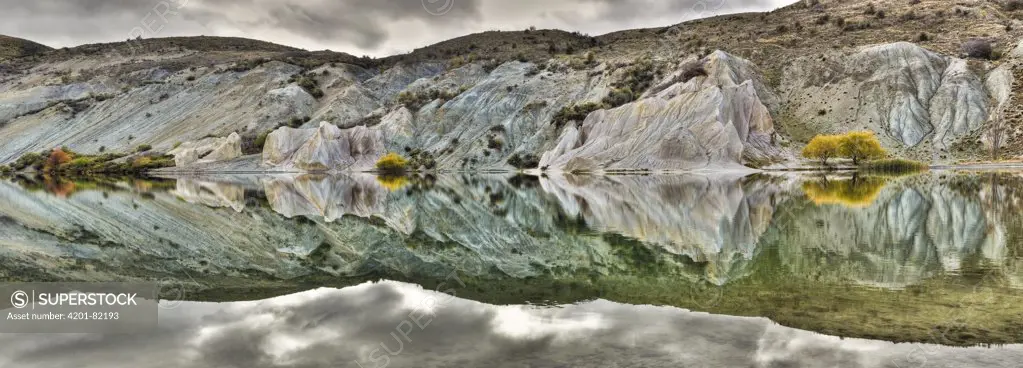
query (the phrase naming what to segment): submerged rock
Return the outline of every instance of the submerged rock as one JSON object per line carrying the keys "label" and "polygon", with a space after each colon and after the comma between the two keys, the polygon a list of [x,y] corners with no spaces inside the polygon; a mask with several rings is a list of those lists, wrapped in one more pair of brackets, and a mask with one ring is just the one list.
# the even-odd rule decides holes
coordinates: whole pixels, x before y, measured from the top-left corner
{"label": "submerged rock", "polygon": [[316,172],[341,171],[363,171],[372,169],[376,161],[386,153],[383,141],[383,136],[380,130],[361,126],[343,130],[327,122],[321,122],[317,129],[295,129],[283,126],[268,135],[263,151],[262,167],[275,170],[292,170]]}

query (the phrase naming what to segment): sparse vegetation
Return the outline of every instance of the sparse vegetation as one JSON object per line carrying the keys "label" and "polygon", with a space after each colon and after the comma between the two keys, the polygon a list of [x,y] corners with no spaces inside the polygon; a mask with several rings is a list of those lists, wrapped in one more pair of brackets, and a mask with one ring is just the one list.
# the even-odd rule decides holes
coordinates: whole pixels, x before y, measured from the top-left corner
{"label": "sparse vegetation", "polygon": [[508,164],[516,168],[521,170],[526,169],[533,169],[539,167],[539,159],[536,155],[532,154],[527,154],[521,155],[518,153],[516,153],[507,159]]}
{"label": "sparse vegetation", "polygon": [[139,153],[148,151],[152,149],[152,146],[148,144],[143,144],[141,145],[140,145],[135,148],[135,152]]}
{"label": "sparse vegetation", "polygon": [[963,44],[963,52],[972,58],[992,59],[993,47],[989,41],[982,39],[972,39]]}
{"label": "sparse vegetation", "polygon": [[924,171],[928,169],[927,165],[921,162],[903,159],[884,159],[867,162],[860,166],[860,169],[864,171],[879,173],[903,173]]}
{"label": "sparse vegetation", "polygon": [[613,90],[604,98],[602,102],[606,108],[614,108],[636,100],[651,86],[656,77],[655,75],[656,69],[652,61],[644,58],[626,70],[621,80],[612,84]]}
{"label": "sparse vegetation", "polygon": [[317,99],[324,97],[324,92],[320,88],[318,80],[313,76],[309,75],[295,74],[289,79],[288,83],[294,83],[302,88],[312,96]]}
{"label": "sparse vegetation", "polygon": [[30,169],[55,175],[71,176],[94,175],[143,175],[151,169],[174,166],[173,156],[161,155],[141,155],[130,160],[122,159],[128,155],[119,153],[110,153],[94,155],[88,155],[76,153],[63,148],[57,148],[43,154],[31,153],[21,156],[11,167],[11,171],[22,171]]}
{"label": "sparse vegetation", "polygon": [[604,107],[602,104],[596,103],[586,103],[565,107],[558,111],[552,119],[552,123],[559,129],[569,122],[574,121],[581,123],[591,112],[598,110]]}
{"label": "sparse vegetation", "polygon": [[455,91],[434,89],[412,92],[406,91],[399,94],[398,99],[398,103],[404,106],[414,112],[419,110],[424,106],[429,103],[436,100],[440,100],[440,105],[452,99],[465,92],[468,88],[464,86]]}

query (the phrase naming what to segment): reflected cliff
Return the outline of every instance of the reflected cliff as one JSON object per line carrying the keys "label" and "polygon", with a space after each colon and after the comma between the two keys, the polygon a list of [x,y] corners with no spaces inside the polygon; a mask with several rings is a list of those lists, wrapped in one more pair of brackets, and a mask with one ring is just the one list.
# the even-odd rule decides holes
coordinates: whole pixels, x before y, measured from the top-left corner
{"label": "reflected cliff", "polygon": [[[1023,305],[1023,214],[1023,177],[1014,173],[959,174],[941,172],[901,178],[778,175],[526,176],[505,175],[378,177],[369,174],[184,177],[152,182],[74,183],[74,190],[23,179],[0,183],[0,273],[8,280],[63,281],[161,280],[182,284],[196,300],[253,300],[323,286],[339,287],[380,279],[406,281],[429,287],[455,272],[467,280],[467,298],[497,304],[562,303],[601,298],[632,304],[660,304],[733,315],[768,317],[786,325],[843,336],[959,344],[1023,342],[1017,318]],[[975,329],[935,339],[933,330],[949,327],[947,315],[967,305],[993,312],[968,316]],[[997,298],[978,298],[978,291]]]}

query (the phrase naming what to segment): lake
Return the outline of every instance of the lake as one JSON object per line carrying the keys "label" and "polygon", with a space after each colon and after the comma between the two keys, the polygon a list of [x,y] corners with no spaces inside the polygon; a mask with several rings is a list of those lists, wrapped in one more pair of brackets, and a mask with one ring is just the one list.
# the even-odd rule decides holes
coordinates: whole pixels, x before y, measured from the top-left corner
{"label": "lake", "polygon": [[[370,175],[225,175],[144,180],[76,181],[52,178],[16,178],[0,183],[0,256],[7,281],[159,281],[177,308],[161,310],[159,331],[130,337],[74,338],[56,341],[19,336],[3,337],[12,345],[34,347],[0,354],[20,364],[62,365],[77,346],[91,346],[98,367],[120,352],[162,343],[152,354],[195,366],[298,366],[337,361],[340,366],[398,366],[469,366],[502,362],[507,366],[603,365],[612,366],[804,366],[905,367],[1018,366],[1023,355],[1023,172],[934,171],[912,176],[877,176],[845,174],[667,175],[456,175],[385,177]],[[430,306],[431,324],[395,341],[392,333],[423,300],[442,298],[447,303]],[[237,322],[259,317],[269,321],[242,329]],[[197,348],[196,338],[223,349]]]}

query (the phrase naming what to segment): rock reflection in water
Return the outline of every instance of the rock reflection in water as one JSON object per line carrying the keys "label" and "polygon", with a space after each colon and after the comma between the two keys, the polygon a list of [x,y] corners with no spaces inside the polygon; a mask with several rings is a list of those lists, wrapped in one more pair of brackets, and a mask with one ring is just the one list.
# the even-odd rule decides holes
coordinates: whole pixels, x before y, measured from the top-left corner
{"label": "rock reflection in water", "polygon": [[315,175],[285,176],[274,176],[263,179],[263,186],[270,205],[276,212],[290,218],[297,216],[321,217],[328,222],[333,222],[347,214],[363,217],[368,217],[383,212],[389,190],[372,174],[351,174],[335,176]]}
{"label": "rock reflection in water", "polygon": [[[1023,181],[1005,176],[927,174],[912,178],[852,179],[787,176],[467,176],[413,177],[397,183],[369,175],[179,178],[170,192],[140,191],[138,185],[75,186],[81,189],[65,198],[0,182],[0,256],[6,277],[74,281],[169,279],[198,283],[197,298],[204,300],[248,299],[316,285],[344,286],[382,278],[433,284],[455,271],[471,280],[474,299],[495,303],[572,302],[600,297],[627,303],[665,304],[727,314],[769,316],[786,324],[839,334],[921,341],[972,289],[994,290],[998,303],[1021,302],[1006,308],[985,304],[983,335],[972,332],[941,343],[963,344],[1023,341],[1006,321],[1023,303],[1009,288],[1020,289]],[[886,332],[847,329],[851,322],[873,315],[886,315]],[[246,295],[222,294],[244,284]]]}

